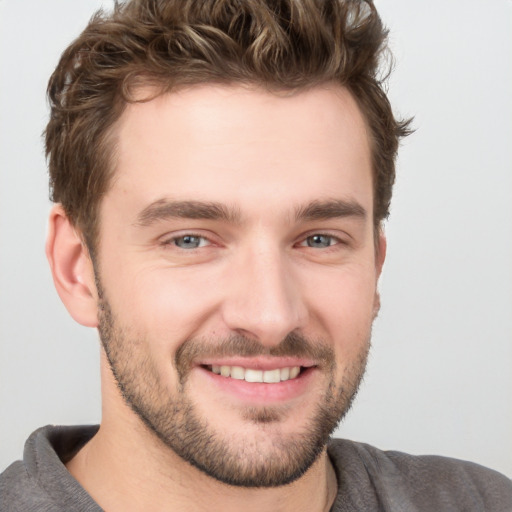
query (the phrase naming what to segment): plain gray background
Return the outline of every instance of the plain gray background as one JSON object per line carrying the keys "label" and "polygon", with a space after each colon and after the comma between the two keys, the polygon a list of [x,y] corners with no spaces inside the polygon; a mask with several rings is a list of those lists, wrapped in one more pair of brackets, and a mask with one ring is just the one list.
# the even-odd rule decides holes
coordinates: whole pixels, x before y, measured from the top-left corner
{"label": "plain gray background", "polygon": [[[473,460],[512,475],[512,5],[511,0],[377,0],[376,4],[391,32],[391,45],[398,63],[390,85],[390,96],[398,115],[415,115],[416,132],[402,146],[391,218],[387,226],[388,257],[381,283],[383,309],[374,329],[374,346],[365,382],[353,409],[337,434],[384,448],[420,453],[435,453]],[[0,0],[0,467],[0,471],[22,453],[24,440],[35,428],[50,423],[61,424],[94,423],[100,420],[100,401],[97,335],[71,321],[54,290],[43,250],[48,209],[46,168],[40,136],[47,118],[45,84],[64,47],[75,37],[101,2],[94,0]]]}

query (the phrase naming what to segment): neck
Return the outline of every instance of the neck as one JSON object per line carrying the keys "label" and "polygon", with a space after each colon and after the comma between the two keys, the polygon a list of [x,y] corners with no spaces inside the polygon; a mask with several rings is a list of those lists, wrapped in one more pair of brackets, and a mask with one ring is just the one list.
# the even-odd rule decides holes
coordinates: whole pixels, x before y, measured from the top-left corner
{"label": "neck", "polygon": [[276,512],[323,512],[329,510],[335,498],[337,490],[336,476],[325,449],[304,475],[288,485],[269,488],[246,488],[227,485],[207,475],[181,458],[150,431],[123,400],[106,364],[102,368],[102,388],[103,418],[99,431],[89,443],[85,445],[67,465],[68,470],[102,508],[111,512],[178,510],[185,512],[200,512],[213,510],[255,512],[269,511]]}
{"label": "neck", "polygon": [[215,480],[184,461],[141,425],[133,429],[131,425],[126,425],[123,431],[113,430],[103,422],[97,434],[67,465],[68,469],[102,508],[111,512],[123,511],[128,512],[142,510],[149,512],[166,509],[200,512],[213,510],[255,512],[267,511],[278,512],[298,511],[321,512],[329,510],[336,496],[336,477],[325,450],[307,472],[291,484],[273,488],[246,488],[231,486]]}

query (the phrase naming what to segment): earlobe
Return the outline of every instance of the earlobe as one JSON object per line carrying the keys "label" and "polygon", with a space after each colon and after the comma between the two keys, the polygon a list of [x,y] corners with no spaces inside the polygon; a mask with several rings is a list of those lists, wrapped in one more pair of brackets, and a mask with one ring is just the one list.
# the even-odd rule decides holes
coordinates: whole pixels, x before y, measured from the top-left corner
{"label": "earlobe", "polygon": [[71,316],[80,324],[90,327],[97,327],[97,294],[94,277],[94,271],[89,252],[83,241],[68,218],[61,205],[57,204],[52,209],[49,217],[48,234],[46,244],[46,252],[56,289],[61,299]]}
{"label": "earlobe", "polygon": [[380,295],[378,291],[376,291],[375,294],[374,298],[373,313],[373,319],[374,321],[377,317],[380,311],[381,303],[380,299]]}
{"label": "earlobe", "polygon": [[380,277],[386,256],[387,246],[387,242],[386,237],[382,229],[380,229],[378,238],[377,242],[376,253],[376,262],[377,278]]}

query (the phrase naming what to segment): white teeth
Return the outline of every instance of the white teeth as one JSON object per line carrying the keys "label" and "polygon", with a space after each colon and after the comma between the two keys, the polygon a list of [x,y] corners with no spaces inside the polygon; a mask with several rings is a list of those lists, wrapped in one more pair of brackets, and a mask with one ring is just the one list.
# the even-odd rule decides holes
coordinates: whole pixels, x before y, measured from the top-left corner
{"label": "white teeth", "polygon": [[263,372],[263,382],[270,383],[275,383],[280,382],[280,372],[279,368],[274,370],[266,371]]}
{"label": "white teeth", "polygon": [[299,375],[300,371],[300,367],[294,367],[290,368],[290,379],[294,379],[295,378]]}
{"label": "white teeth", "polygon": [[278,368],[271,370],[264,370],[247,369],[239,366],[213,365],[211,367],[211,371],[216,374],[225,377],[230,377],[239,380],[244,380],[252,383],[256,382],[257,383],[278,383],[296,378],[300,372],[300,366]]}
{"label": "white teeth", "polygon": [[246,369],[245,372],[245,380],[248,382],[263,382],[263,371],[261,370]]}
{"label": "white teeth", "polygon": [[290,368],[282,368],[280,371],[280,380],[283,381],[288,380],[290,377]]}
{"label": "white teeth", "polygon": [[245,372],[244,368],[236,366],[232,366],[231,369],[230,376],[235,379],[242,380],[246,379],[245,378]]}

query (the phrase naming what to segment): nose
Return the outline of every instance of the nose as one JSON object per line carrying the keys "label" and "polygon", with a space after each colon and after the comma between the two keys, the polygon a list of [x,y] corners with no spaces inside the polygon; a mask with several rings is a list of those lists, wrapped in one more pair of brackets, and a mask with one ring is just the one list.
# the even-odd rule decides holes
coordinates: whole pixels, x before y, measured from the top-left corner
{"label": "nose", "polygon": [[278,344],[290,333],[305,326],[307,319],[307,310],[299,283],[292,271],[292,265],[285,254],[275,247],[256,251],[247,251],[230,269],[222,311],[223,321],[230,330],[258,340],[262,345],[273,346]]}

